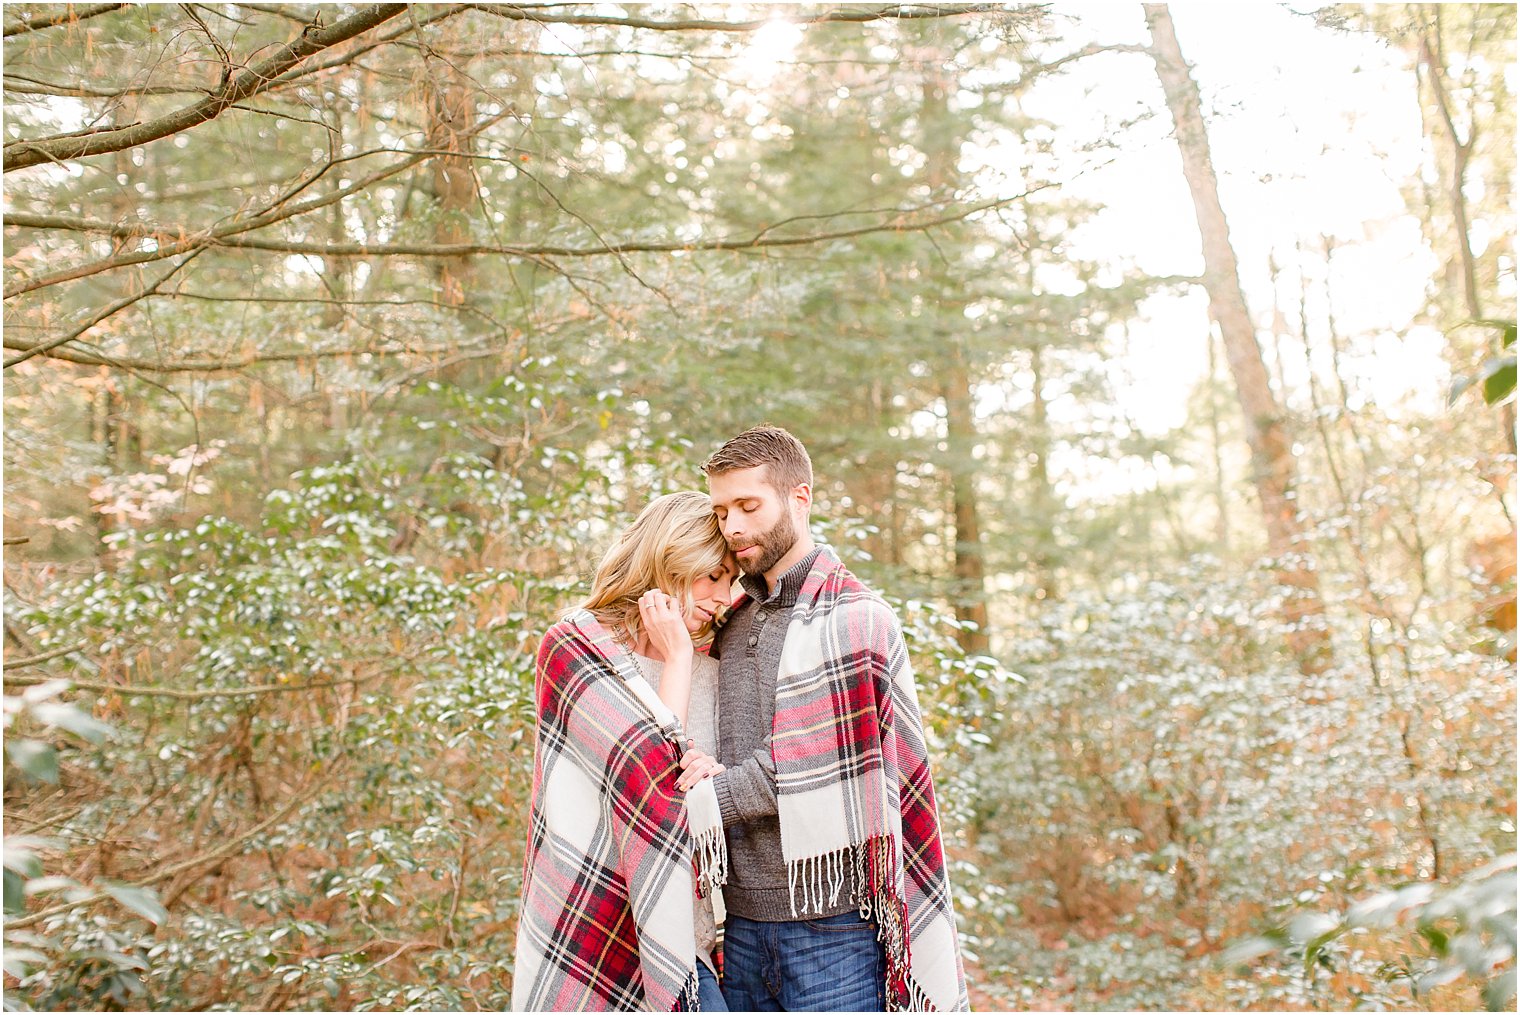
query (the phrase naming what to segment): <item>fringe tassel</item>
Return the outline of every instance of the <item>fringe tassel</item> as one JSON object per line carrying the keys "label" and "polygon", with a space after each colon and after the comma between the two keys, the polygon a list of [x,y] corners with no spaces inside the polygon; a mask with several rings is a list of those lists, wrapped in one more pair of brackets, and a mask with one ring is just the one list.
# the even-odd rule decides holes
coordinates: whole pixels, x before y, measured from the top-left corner
{"label": "fringe tassel", "polygon": [[699,992],[698,971],[694,968],[687,978],[677,997],[673,1011],[692,1012],[701,1011]]}
{"label": "fringe tassel", "polygon": [[697,895],[704,898],[708,897],[715,888],[719,888],[726,884],[729,869],[725,835],[722,826],[716,826],[701,833],[695,838],[694,851]]}
{"label": "fringe tassel", "polygon": [[837,906],[846,883],[863,919],[876,921],[878,939],[882,943],[887,963],[887,1011],[933,1012],[937,1010],[926,992],[911,974],[906,903],[898,887],[899,847],[891,835],[880,835],[830,853],[788,862],[788,873],[792,915],[799,918]]}
{"label": "fringe tassel", "polygon": [[906,985],[908,1004],[907,1010],[913,1012],[932,1012],[936,1010],[932,1002],[916,980],[909,976]]}

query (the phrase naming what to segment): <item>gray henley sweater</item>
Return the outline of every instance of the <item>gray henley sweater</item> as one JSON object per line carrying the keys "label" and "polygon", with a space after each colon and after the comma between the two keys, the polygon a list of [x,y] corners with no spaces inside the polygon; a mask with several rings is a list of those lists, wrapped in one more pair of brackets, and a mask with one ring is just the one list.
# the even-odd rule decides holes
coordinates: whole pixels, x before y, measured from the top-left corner
{"label": "gray henley sweater", "polygon": [[[744,576],[740,581],[750,597],[722,629],[713,653],[719,657],[719,760],[727,769],[713,780],[725,827],[729,860],[729,879],[723,891],[727,911],[755,921],[780,922],[799,919],[792,913],[788,874],[782,852],[771,736],[780,659],[792,608],[820,550],[816,550],[785,572],[770,589],[762,576]],[[809,919],[836,915],[858,908],[847,901],[820,914],[809,913]]]}

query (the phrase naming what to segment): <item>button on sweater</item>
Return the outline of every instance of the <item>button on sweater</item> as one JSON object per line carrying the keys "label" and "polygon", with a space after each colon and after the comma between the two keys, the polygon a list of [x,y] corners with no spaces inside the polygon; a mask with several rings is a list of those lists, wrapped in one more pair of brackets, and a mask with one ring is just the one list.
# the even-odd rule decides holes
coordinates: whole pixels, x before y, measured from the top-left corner
{"label": "button on sweater", "polygon": [[[729,877],[723,893],[727,910],[747,919],[769,922],[794,921],[788,875],[782,851],[771,740],[780,657],[800,588],[820,553],[816,549],[768,587],[762,575],[746,575],[740,580],[749,597],[721,631],[714,653],[719,657],[719,760],[727,769],[713,780],[725,828],[729,859]],[[820,914],[809,913],[809,920],[855,910],[856,906],[847,902]]]}

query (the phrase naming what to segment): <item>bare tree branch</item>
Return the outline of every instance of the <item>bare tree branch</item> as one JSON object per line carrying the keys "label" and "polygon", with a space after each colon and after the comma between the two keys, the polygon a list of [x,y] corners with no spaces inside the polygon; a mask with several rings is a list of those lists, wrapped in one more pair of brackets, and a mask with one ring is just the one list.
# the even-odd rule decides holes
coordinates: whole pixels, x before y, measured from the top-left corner
{"label": "bare tree branch", "polygon": [[127,96],[183,94],[205,94],[206,89],[187,86],[182,87],[174,85],[112,88],[92,87],[85,85],[62,85],[41,79],[7,72],[4,76],[4,87],[7,94],[25,94],[50,95],[89,98],[121,98]]}
{"label": "bare tree branch", "polygon": [[[505,255],[525,258],[617,256],[628,253],[657,253],[742,250],[769,247],[800,246],[882,232],[918,231],[959,221],[983,211],[998,208],[1027,198],[1033,191],[967,206],[946,214],[929,218],[913,217],[916,209],[892,211],[893,218],[858,227],[783,237],[768,236],[776,226],[767,225],[749,237],[682,242],[616,242],[584,247],[512,244],[340,243],[295,241],[235,235],[216,235],[204,242],[212,246],[336,257]],[[172,227],[141,231],[136,227],[68,216],[19,214],[8,216],[6,224],[90,232],[126,237],[146,235],[167,237],[178,235]]]}
{"label": "bare tree branch", "polygon": [[86,647],[86,643],[81,643],[22,658],[11,660],[5,660],[5,669],[18,669],[32,666],[80,651]]}
{"label": "bare tree branch", "polygon": [[270,90],[276,90],[291,82],[320,72],[349,64],[371,51],[414,32],[420,28],[450,18],[467,10],[465,5],[432,5],[433,9],[421,14],[413,12],[404,23],[330,60],[304,64],[287,72],[270,82]]}
{"label": "bare tree branch", "polygon": [[[74,688],[96,692],[132,696],[160,697],[186,701],[247,697],[357,685],[377,678],[395,670],[395,665],[364,674],[359,674],[345,679],[285,684],[270,684],[231,688],[185,689],[75,680],[71,678],[63,678]],[[3,685],[7,687],[19,687],[34,686],[53,678],[39,677],[5,677]]]}
{"label": "bare tree branch", "polygon": [[1091,44],[1048,62],[1027,67],[1021,80],[1028,80],[1050,73],[1071,62],[1106,53],[1122,53],[1150,55],[1150,47],[1139,44],[1116,44]]}
{"label": "bare tree branch", "polygon": [[270,14],[287,19],[297,24],[306,25],[311,24],[311,19],[300,12],[289,8],[285,5],[271,4],[238,3],[238,7]]}
{"label": "bare tree branch", "polygon": [[750,237],[681,242],[648,242],[630,241],[582,247],[517,244],[326,243],[278,240],[249,236],[233,236],[218,241],[218,246],[333,257],[418,256],[462,256],[492,254],[526,258],[577,258],[638,253],[659,253],[744,250],[768,247],[802,246],[876,233],[918,231],[959,221],[978,213],[1011,204],[1028,196],[1028,192],[1010,197],[970,205],[948,214],[931,218],[910,218],[906,212],[890,220],[853,228],[783,237],[769,237],[770,225]]}
{"label": "bare tree branch", "polygon": [[[444,346],[419,348],[402,346],[357,347],[259,352],[228,358],[153,360],[137,357],[119,357],[104,353],[87,353],[65,348],[36,352],[34,346],[8,336],[3,340],[5,348],[88,366],[100,366],[153,373],[202,373],[235,372],[262,363],[285,362],[302,362],[369,355],[378,357],[443,355],[461,352],[461,346]],[[469,350],[471,355],[490,355],[500,351],[498,346]]]}
{"label": "bare tree branch", "polygon": [[191,128],[216,117],[229,106],[266,89],[275,78],[301,63],[312,55],[365,32],[406,11],[408,4],[373,5],[326,29],[309,29],[275,55],[242,73],[202,101],[147,122],[78,138],[59,136],[19,141],[5,145],[4,171],[22,169],[44,163],[68,161],[135,147]]}
{"label": "bare tree branch", "polygon": [[920,20],[1005,10],[998,4],[893,4],[870,10],[837,9],[815,15],[778,13],[768,18],[741,22],[730,22],[698,19],[678,20],[622,18],[603,15],[550,13],[509,4],[477,4],[465,5],[477,10],[513,20],[556,24],[597,25],[666,31],[707,31],[752,32],[778,21],[795,24],[812,24],[836,22],[859,23],[888,19],[901,20]]}
{"label": "bare tree branch", "polygon": [[65,4],[62,12],[44,17],[30,18],[23,16],[23,20],[4,27],[3,36],[7,38],[60,25],[75,23],[126,7],[126,3],[109,3],[77,7],[72,4]]}
{"label": "bare tree branch", "polygon": [[[321,785],[322,781],[313,776],[292,797],[282,808],[247,831],[206,853],[160,869],[147,878],[135,883],[134,887],[148,887],[170,879],[187,870],[230,857],[244,847],[246,843],[291,814],[305,800],[307,792],[315,785]],[[97,893],[68,901],[7,921],[7,929],[18,929],[33,925],[51,916],[102,900],[107,896]]]}
{"label": "bare tree branch", "polygon": [[[120,254],[12,284],[4,289],[4,300],[24,293],[123,267],[160,260],[203,246],[208,240],[215,242],[223,237],[259,228],[345,200],[438,154],[430,150],[408,152],[408,157],[354,181],[352,186],[281,208],[304,184],[289,190],[263,211],[234,220],[216,228],[191,231],[186,228],[152,231],[147,234],[160,238],[157,249]],[[480,133],[511,113],[504,111],[498,115],[481,121],[474,130]],[[5,224],[22,224],[22,215],[6,215]],[[349,160],[385,151],[378,150],[343,158]],[[67,228],[56,224],[50,228]]]}
{"label": "bare tree branch", "polygon": [[158,291],[160,287],[203,251],[203,247],[195,250],[150,285],[115,301],[110,304],[85,323],[69,333],[36,345],[24,352],[6,359],[0,364],[0,368],[7,369],[20,363],[78,339],[108,318]]}

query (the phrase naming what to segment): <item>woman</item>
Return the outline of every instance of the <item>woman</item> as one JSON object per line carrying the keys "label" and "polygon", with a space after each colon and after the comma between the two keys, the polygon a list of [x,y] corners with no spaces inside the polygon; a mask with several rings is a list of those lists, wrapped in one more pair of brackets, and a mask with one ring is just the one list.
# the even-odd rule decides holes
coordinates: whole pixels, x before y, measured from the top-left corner
{"label": "woman", "polygon": [[710,756],[716,743],[716,663],[695,650],[712,639],[715,618],[726,610],[736,567],[704,493],[682,492],[658,498],[645,509],[601,560],[588,598],[548,630],[538,655],[536,674],[537,721],[534,782],[512,1002],[513,1010],[724,1010],[713,966],[715,890],[725,878],[726,853],[717,800],[708,777],[723,769],[707,756],[682,772],[677,760],[693,745]]}

